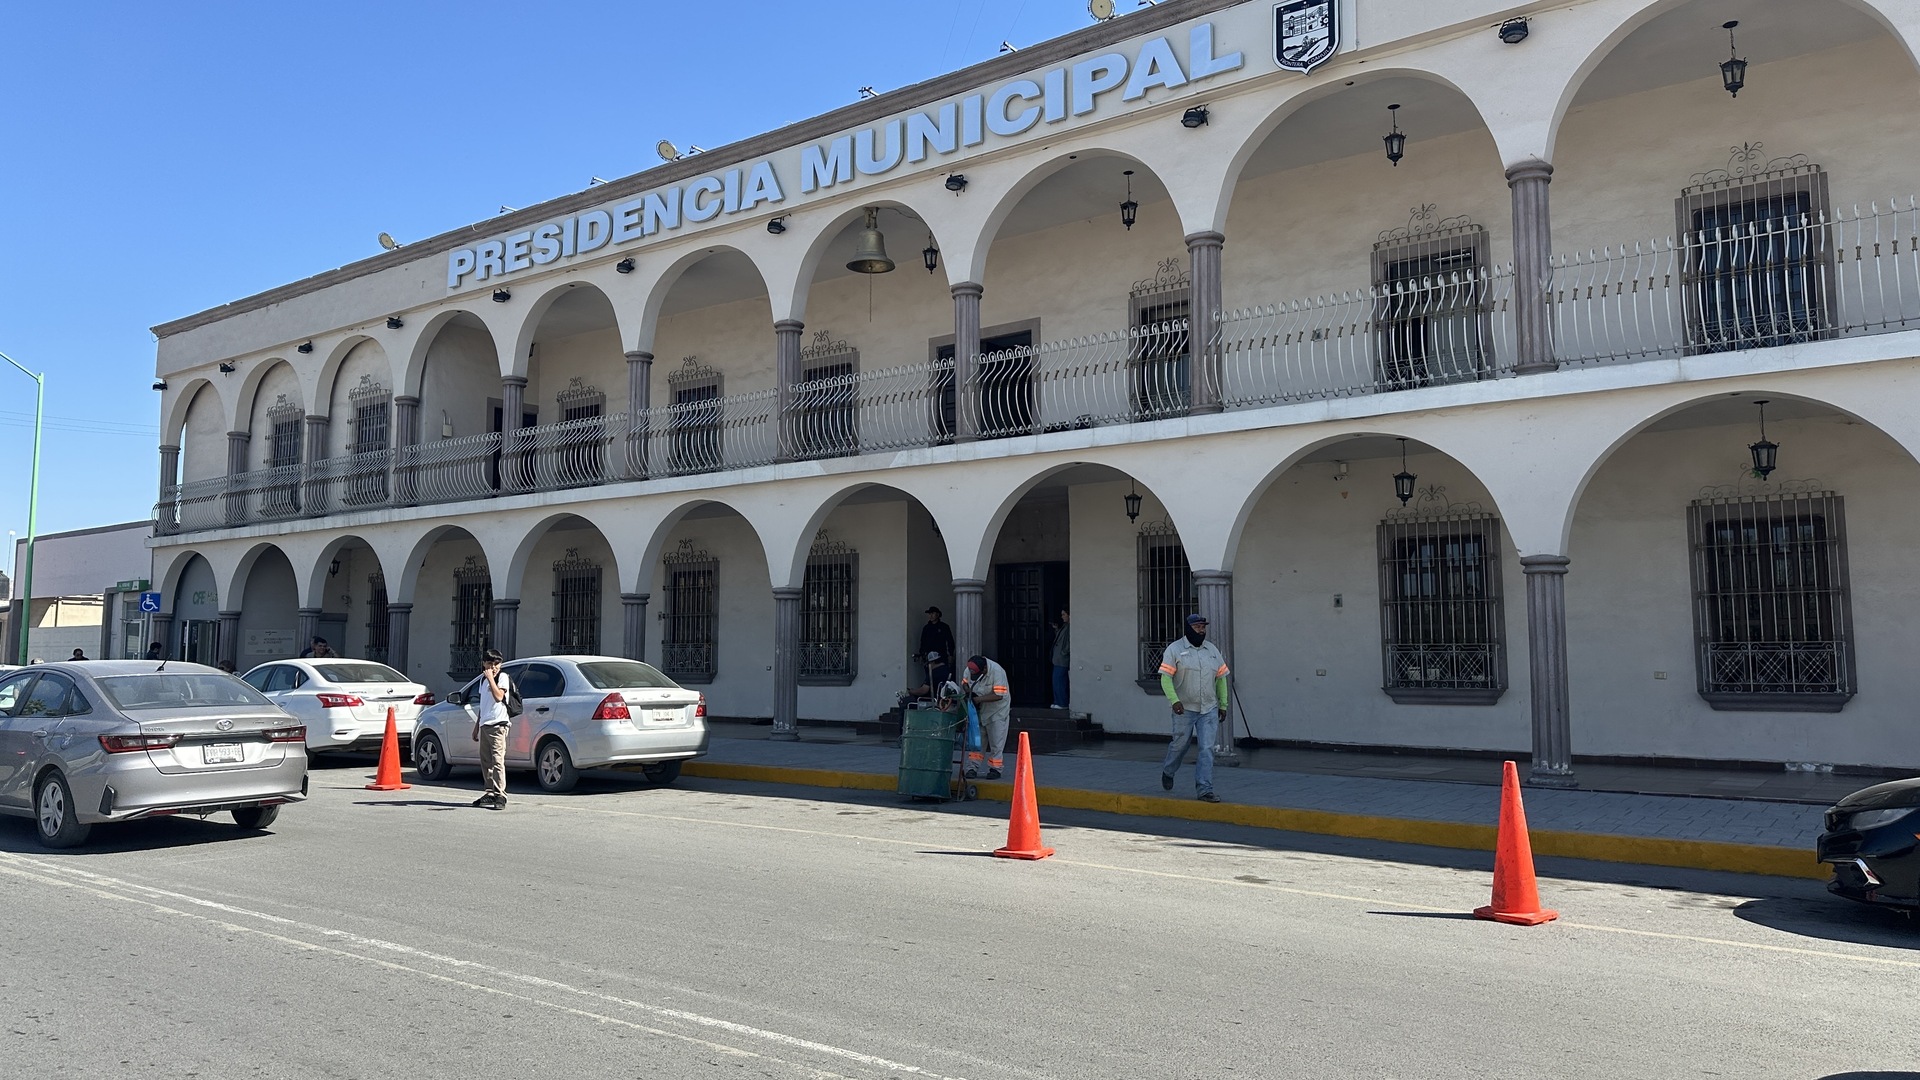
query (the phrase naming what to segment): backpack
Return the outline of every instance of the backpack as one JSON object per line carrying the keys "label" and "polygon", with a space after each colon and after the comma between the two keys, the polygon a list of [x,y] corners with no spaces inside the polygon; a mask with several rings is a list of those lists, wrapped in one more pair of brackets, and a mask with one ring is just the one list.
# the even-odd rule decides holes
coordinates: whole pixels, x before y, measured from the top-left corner
{"label": "backpack", "polygon": [[506,713],[510,719],[519,717],[525,710],[520,690],[516,681],[510,679],[504,704]]}

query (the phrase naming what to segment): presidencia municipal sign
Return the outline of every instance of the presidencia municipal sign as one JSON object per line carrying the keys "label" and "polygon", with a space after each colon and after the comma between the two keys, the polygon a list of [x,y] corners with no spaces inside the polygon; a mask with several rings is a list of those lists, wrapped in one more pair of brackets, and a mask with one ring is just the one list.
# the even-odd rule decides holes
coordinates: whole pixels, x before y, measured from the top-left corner
{"label": "presidencia municipal sign", "polygon": [[[799,147],[797,172],[784,176],[773,158],[765,158],[644,194],[604,209],[583,211],[449,253],[447,288],[470,287],[583,254],[778,205],[795,193],[805,196],[853,183],[857,177],[881,177],[899,168],[951,157],[994,138],[1016,138],[1040,128],[1143,99],[1150,91],[1198,84],[1246,66],[1242,51],[1222,51],[1210,21],[1130,47],[1072,61],[864,129]],[[792,170],[791,152],[783,152],[783,167]],[[1184,62],[1174,46],[1184,37]],[[1338,39],[1324,45],[1330,56]]]}

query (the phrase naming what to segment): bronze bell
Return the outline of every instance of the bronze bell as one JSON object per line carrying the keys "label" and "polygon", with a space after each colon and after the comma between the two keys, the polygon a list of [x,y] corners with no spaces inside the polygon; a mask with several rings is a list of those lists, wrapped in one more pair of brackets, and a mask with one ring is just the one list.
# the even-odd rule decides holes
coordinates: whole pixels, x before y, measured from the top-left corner
{"label": "bronze bell", "polygon": [[866,226],[860,236],[853,259],[846,264],[850,271],[865,274],[881,274],[893,271],[896,265],[884,250],[884,238],[877,224],[878,208],[866,208]]}

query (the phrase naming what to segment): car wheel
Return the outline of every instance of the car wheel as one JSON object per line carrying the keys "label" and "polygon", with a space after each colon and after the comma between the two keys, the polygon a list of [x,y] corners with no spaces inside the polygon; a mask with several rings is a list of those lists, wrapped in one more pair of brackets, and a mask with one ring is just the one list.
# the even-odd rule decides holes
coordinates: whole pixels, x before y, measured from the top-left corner
{"label": "car wheel", "polygon": [[62,774],[53,771],[42,781],[35,795],[35,815],[40,843],[45,847],[58,849],[75,847],[85,842],[92,827],[79,822],[70,787]]}
{"label": "car wheel", "polygon": [[235,809],[231,813],[237,827],[248,830],[263,830],[272,825],[280,812],[280,805],[269,805]]}
{"label": "car wheel", "polygon": [[430,732],[419,734],[412,745],[412,759],[419,778],[424,781],[433,782],[444,780],[450,775],[451,767],[446,754],[437,736]]}
{"label": "car wheel", "polygon": [[539,785],[543,790],[556,793],[570,791],[577,785],[579,774],[563,741],[557,738],[552,738],[543,743],[536,755],[536,774]]}
{"label": "car wheel", "polygon": [[669,785],[679,778],[681,771],[681,762],[677,760],[643,766],[643,773],[649,781],[657,785]]}

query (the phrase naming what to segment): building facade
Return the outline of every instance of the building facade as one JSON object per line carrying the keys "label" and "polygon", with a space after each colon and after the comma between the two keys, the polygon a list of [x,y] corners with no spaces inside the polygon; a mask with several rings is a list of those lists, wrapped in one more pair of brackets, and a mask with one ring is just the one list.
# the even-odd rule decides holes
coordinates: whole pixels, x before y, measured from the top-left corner
{"label": "building facade", "polygon": [[923,607],[944,607],[965,652],[987,651],[1008,667],[1017,703],[1047,704],[1047,625],[1060,606],[1074,611],[1072,702],[1113,732],[1165,729],[1152,670],[1189,609],[1205,612],[1231,655],[1247,727],[1263,740],[1532,752],[1537,782],[1566,782],[1574,755],[1920,766],[1899,673],[1920,644],[1905,548],[1920,471],[1920,259],[1912,148],[1895,135],[1920,86],[1920,4],[1912,0],[1595,0],[1514,6],[1467,0],[1169,1],[969,69],[158,327],[164,440],[152,572],[173,654],[251,665],[318,633],[442,688],[475,671],[479,651],[624,653],[704,688],[715,714],[844,720],[873,717],[907,681]]}
{"label": "building facade", "polygon": [[[0,595],[8,601],[4,630],[0,632],[0,663],[14,664],[21,656],[19,629],[27,629],[27,660],[64,661],[77,649],[94,659],[143,657],[151,627],[149,616],[140,610],[139,593],[147,588],[151,555],[147,546],[156,529],[150,520],[39,535],[34,543],[33,597]],[[15,541],[12,563],[25,566],[27,543],[21,539]]]}

